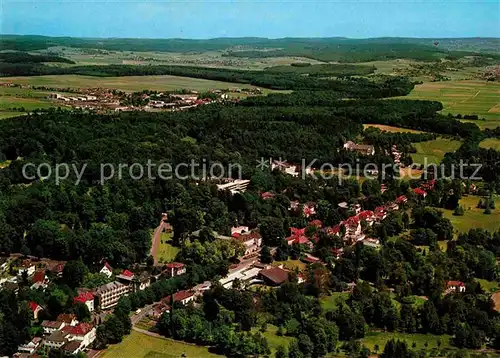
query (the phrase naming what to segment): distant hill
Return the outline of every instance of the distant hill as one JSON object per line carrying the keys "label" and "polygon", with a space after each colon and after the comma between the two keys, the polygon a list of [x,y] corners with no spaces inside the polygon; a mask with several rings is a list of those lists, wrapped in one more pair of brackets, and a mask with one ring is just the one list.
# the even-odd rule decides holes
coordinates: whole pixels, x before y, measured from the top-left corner
{"label": "distant hill", "polygon": [[59,46],[116,51],[139,51],[184,52],[228,51],[228,55],[262,57],[271,56],[304,56],[321,60],[328,61],[360,62],[380,59],[405,58],[411,58],[419,60],[433,60],[448,56],[462,56],[472,53],[483,55],[487,53],[500,53],[500,38],[457,38],[439,39],[393,38],[350,39],[341,37],[321,38],[288,38],[272,39],[252,37],[238,38],[218,38],[202,40],[188,39],[144,39],[122,38],[88,38],[54,37],[27,35],[0,35],[0,48],[4,50],[30,51],[46,49],[55,46]]}

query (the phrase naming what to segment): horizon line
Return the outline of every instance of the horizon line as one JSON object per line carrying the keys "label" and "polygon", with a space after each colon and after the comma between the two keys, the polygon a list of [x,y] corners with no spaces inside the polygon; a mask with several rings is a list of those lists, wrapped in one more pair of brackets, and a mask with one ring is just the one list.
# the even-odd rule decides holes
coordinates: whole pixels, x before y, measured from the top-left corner
{"label": "horizon line", "polygon": [[500,37],[486,36],[475,36],[453,37],[416,37],[394,36],[361,37],[330,36],[326,37],[322,36],[296,36],[274,37],[246,36],[238,36],[234,37],[230,36],[214,37],[205,38],[181,37],[121,37],[117,36],[107,37],[96,37],[61,35],[56,36],[35,34],[22,34],[0,33],[0,36],[11,36],[15,37],[28,36],[36,37],[59,38],[93,39],[101,39],[105,40],[110,39],[131,39],[154,40],[181,40],[204,41],[227,39],[229,40],[246,39],[274,40],[293,39],[334,39],[357,40],[395,39],[426,40],[439,40],[462,39],[493,39],[500,40]]}

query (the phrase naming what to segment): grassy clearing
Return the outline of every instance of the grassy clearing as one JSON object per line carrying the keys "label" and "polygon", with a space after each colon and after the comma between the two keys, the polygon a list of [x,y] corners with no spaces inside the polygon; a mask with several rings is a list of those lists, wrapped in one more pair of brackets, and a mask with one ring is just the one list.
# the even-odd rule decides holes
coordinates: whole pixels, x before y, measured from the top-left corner
{"label": "grassy clearing", "polygon": [[[375,345],[378,345],[380,353],[382,351],[387,341],[391,339],[396,339],[405,340],[411,348],[413,343],[417,343],[415,349],[429,349],[438,348],[438,344],[437,341],[440,340],[441,344],[439,349],[443,349],[450,348],[449,339],[450,341],[451,336],[447,335],[438,336],[429,334],[407,334],[403,333],[381,332],[369,332],[360,342],[372,351],[375,351]],[[425,347],[425,343],[427,343],[428,347]]]}
{"label": "grassy clearing", "polygon": [[283,265],[284,268],[291,270],[295,270],[296,268],[300,271],[304,271],[305,270],[307,265],[303,262],[299,260],[292,260],[290,259],[286,261],[275,261],[273,264],[274,266]]}
{"label": "grassy clearing", "polygon": [[277,333],[278,327],[270,324],[268,324],[265,332],[260,332],[259,328],[255,327],[252,329],[252,333],[259,332],[268,340],[269,347],[271,350],[271,355],[273,355],[276,349],[281,345],[287,347],[294,338],[285,336],[279,336],[275,333]]}
{"label": "grassy clearing", "polygon": [[500,291],[500,283],[496,281],[490,281],[483,279],[478,279],[477,277],[476,281],[478,281],[483,290],[487,291],[492,293]]}
{"label": "grassy clearing", "polygon": [[483,214],[484,210],[476,207],[481,197],[470,195],[472,196],[463,197],[460,201],[460,205],[464,207],[465,211],[464,216],[454,216],[452,210],[444,210],[444,216],[450,219],[455,229],[459,232],[467,232],[472,228],[482,228],[493,232],[500,229],[500,208],[499,210],[500,200],[495,199],[495,204],[498,209],[493,209],[490,215]]}
{"label": "grassy clearing", "polygon": [[442,138],[438,138],[434,140],[416,143],[413,144],[417,152],[412,154],[411,155],[414,163],[425,164],[425,163],[430,164],[439,164],[444,157],[445,153],[449,152],[453,152],[457,150],[461,145],[461,141]]}
{"label": "grassy clearing", "polygon": [[[133,92],[147,89],[151,90],[166,91],[170,91],[182,89],[205,91],[211,89],[253,88],[255,88],[255,86],[226,82],[185,77],[164,75],[165,76],[135,76],[113,77],[101,77],[74,75],[48,75],[46,76],[6,77],[2,78],[2,82],[10,82],[18,84],[29,84],[35,86],[43,86],[55,88],[93,88],[98,87]],[[263,89],[264,93],[272,92],[271,90]]]}
{"label": "grassy clearing", "polygon": [[489,138],[480,142],[479,146],[482,148],[489,149],[491,149],[490,148],[495,150],[500,151],[500,140],[495,138]]}
{"label": "grassy clearing", "polygon": [[387,125],[373,124],[365,124],[363,125],[364,129],[371,128],[377,128],[383,131],[394,133],[425,133],[422,131],[398,127],[391,126]]}
{"label": "grassy clearing", "polygon": [[321,307],[325,310],[327,311],[336,309],[342,302],[344,302],[350,297],[350,293],[344,292],[334,292],[327,296],[320,299]]}
{"label": "grassy clearing", "polygon": [[488,121],[472,121],[482,128],[500,126],[500,83],[477,80],[460,80],[458,81],[449,81],[425,83],[417,86],[406,98],[415,99],[437,100],[443,103],[443,113],[462,114],[477,114],[480,118],[484,118]]}
{"label": "grassy clearing", "polygon": [[183,354],[188,357],[221,357],[209,352],[206,347],[202,347],[168,339],[156,338],[138,332],[132,331],[130,335],[124,338],[120,344],[110,346],[101,356],[101,358],[161,358],[179,357]]}
{"label": "grassy clearing", "polygon": [[179,250],[179,248],[171,245],[172,235],[172,233],[162,233],[161,236],[161,241],[158,250],[158,261],[161,262],[170,262],[174,260]]}

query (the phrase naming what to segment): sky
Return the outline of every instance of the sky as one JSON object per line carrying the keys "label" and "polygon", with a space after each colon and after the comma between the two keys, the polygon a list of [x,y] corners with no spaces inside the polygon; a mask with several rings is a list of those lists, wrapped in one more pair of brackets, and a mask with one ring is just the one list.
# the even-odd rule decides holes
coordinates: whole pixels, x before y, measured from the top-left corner
{"label": "sky", "polygon": [[133,1],[125,0],[0,0],[0,31],[4,34],[32,34],[52,36],[94,37],[171,38],[190,38],[241,37],[249,36],[274,38],[289,37],[332,37],[337,36],[359,38],[392,36],[403,37],[500,37],[500,0],[471,1],[451,0],[430,1],[401,0],[397,1],[353,0],[303,0],[299,1],[255,0],[137,0]]}

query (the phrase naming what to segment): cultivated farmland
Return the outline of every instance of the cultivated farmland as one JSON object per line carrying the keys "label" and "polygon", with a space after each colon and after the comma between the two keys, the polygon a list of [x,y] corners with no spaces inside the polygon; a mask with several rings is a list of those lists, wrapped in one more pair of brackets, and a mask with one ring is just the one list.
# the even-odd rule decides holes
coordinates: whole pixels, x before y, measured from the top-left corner
{"label": "cultivated farmland", "polygon": [[[54,88],[101,88],[116,89],[131,92],[145,90],[170,91],[183,89],[192,90],[205,91],[211,89],[229,89],[238,87],[255,88],[254,86],[237,84],[233,83],[185,77],[164,75],[158,76],[136,76],[114,77],[103,77],[72,75],[49,75],[45,76],[4,77],[0,81],[36,86],[44,86]],[[263,89],[264,93],[270,91]]]}
{"label": "cultivated farmland", "polygon": [[479,126],[486,128],[497,127],[500,123],[500,83],[496,82],[489,82],[477,80],[466,80],[462,81],[454,81],[432,82],[417,85],[415,88],[406,98],[428,100],[436,100],[443,103],[443,113],[460,114],[477,114],[480,118],[484,118],[488,121],[472,121]]}

